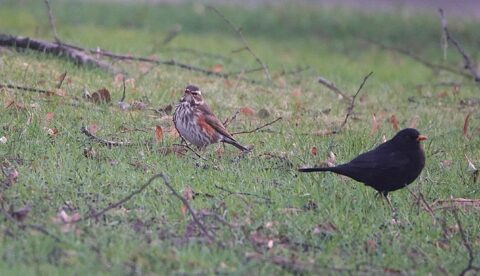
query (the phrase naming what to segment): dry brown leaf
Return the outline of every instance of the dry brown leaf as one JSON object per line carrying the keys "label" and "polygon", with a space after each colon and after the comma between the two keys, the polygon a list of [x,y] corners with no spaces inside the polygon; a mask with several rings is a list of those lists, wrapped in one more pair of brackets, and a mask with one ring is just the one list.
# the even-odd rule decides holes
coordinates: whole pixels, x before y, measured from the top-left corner
{"label": "dry brown leaf", "polygon": [[317,155],[318,151],[316,146],[313,146],[311,149],[311,154],[315,156]]}
{"label": "dry brown leaf", "polygon": [[464,138],[469,138],[468,132],[469,122],[470,117],[472,113],[470,111],[465,118],[464,123],[463,130],[463,134]]}
{"label": "dry brown leaf", "polygon": [[371,133],[373,134],[377,132],[378,132],[379,127],[378,124],[375,113],[374,112],[372,118],[372,122]]}
{"label": "dry brown leaf", "polygon": [[65,232],[69,232],[75,230],[76,228],[76,222],[78,222],[81,218],[80,214],[78,213],[77,212],[70,216],[62,209],[61,209],[53,219],[53,222],[59,225],[60,225],[61,231],[65,233]]}
{"label": "dry brown leaf", "polygon": [[157,144],[163,140],[163,131],[161,127],[157,125],[156,127],[155,134],[155,143]]}
{"label": "dry brown leaf", "polygon": [[247,107],[242,107],[240,110],[241,113],[248,116],[254,116],[255,114],[255,110],[251,109],[253,108]]}
{"label": "dry brown leaf", "polygon": [[223,70],[223,66],[220,64],[215,64],[212,70],[213,72],[217,73],[221,73]]}
{"label": "dry brown leaf", "polygon": [[92,135],[96,135],[97,131],[97,126],[94,122],[92,125],[91,123],[88,127],[87,125],[87,129]]}
{"label": "dry brown leaf", "polygon": [[46,116],[45,117],[45,126],[48,126],[51,122],[53,119],[55,114],[53,113],[55,112],[47,112]]}
{"label": "dry brown leaf", "polygon": [[395,115],[393,113],[390,118],[390,122],[391,122],[394,129],[394,130],[398,131],[399,130],[399,126],[398,121]]}
{"label": "dry brown leaf", "polygon": [[93,93],[90,100],[91,101],[98,104],[101,103],[109,103],[111,100],[110,92],[105,88],[103,88]]}
{"label": "dry brown leaf", "polygon": [[312,233],[316,235],[321,234],[333,234],[337,232],[338,230],[336,226],[333,223],[329,222],[328,223],[320,224],[316,225],[314,228]]}

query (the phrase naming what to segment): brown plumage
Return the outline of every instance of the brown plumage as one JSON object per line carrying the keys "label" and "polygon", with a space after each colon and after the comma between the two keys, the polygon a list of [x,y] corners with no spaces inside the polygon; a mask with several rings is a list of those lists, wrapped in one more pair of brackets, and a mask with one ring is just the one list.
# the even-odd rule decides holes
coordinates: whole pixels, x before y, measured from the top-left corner
{"label": "brown plumage", "polygon": [[222,142],[230,144],[243,151],[249,151],[249,149],[238,143],[226,129],[222,123],[213,113],[207,104],[203,100],[201,92],[197,86],[190,85],[185,88],[184,94],[179,103],[177,104],[173,118],[174,125],[181,136],[186,140],[199,148],[204,148],[213,143]]}

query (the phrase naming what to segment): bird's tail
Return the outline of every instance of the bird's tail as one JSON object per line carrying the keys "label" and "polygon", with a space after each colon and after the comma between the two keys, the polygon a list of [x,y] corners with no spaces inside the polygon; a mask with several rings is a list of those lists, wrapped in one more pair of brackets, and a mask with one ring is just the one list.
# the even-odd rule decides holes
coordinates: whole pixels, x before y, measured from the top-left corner
{"label": "bird's tail", "polygon": [[301,172],[310,172],[327,171],[332,171],[332,168],[330,167],[311,167],[309,168],[299,168],[298,171]]}
{"label": "bird's tail", "polygon": [[251,150],[251,148],[248,148],[238,143],[236,140],[224,137],[223,142],[230,144],[245,152],[250,152]]}

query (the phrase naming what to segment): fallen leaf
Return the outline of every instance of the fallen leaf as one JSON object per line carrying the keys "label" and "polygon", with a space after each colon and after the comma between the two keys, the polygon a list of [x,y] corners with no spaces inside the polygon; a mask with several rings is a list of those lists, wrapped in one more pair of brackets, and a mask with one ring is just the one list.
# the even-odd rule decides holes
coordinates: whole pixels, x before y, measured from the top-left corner
{"label": "fallen leaf", "polygon": [[91,101],[98,104],[101,103],[109,103],[111,100],[110,92],[105,88],[103,88],[93,93],[90,100]]}
{"label": "fallen leaf", "polygon": [[393,113],[390,118],[390,122],[391,122],[394,129],[394,130],[398,131],[399,130],[399,126],[398,121],[395,115]]}
{"label": "fallen leaf", "polygon": [[155,134],[155,143],[158,144],[159,142],[163,140],[163,131],[161,127],[157,125],[156,127]]}
{"label": "fallen leaf", "polygon": [[335,154],[331,151],[329,153],[329,157],[327,158],[327,162],[326,162],[329,167],[333,167],[336,166],[336,158]]}
{"label": "fallen leaf", "polygon": [[463,130],[463,134],[464,138],[467,138],[468,140],[469,136],[468,133],[469,121],[471,114],[471,112],[469,112],[465,118],[464,123]]}
{"label": "fallen leaf", "polygon": [[253,108],[247,107],[242,107],[240,110],[241,113],[246,115],[249,116],[254,116],[255,114],[255,110],[251,109]]}
{"label": "fallen leaf", "polygon": [[56,137],[59,132],[57,128],[49,129],[51,128],[47,129],[47,131],[48,135],[54,138],[55,137]]}
{"label": "fallen leaf", "polygon": [[[183,196],[187,201],[191,201],[193,198],[193,193],[194,195],[193,189],[189,186],[187,186],[183,192]],[[185,215],[187,210],[187,206],[183,204],[181,209],[182,215]]]}
{"label": "fallen leaf", "polygon": [[0,143],[4,144],[7,143],[7,138],[4,136],[3,135],[0,139]]}
{"label": "fallen leaf", "polygon": [[418,117],[415,117],[411,119],[409,126],[411,128],[415,128],[417,127]]}
{"label": "fallen leaf", "polygon": [[31,209],[31,207],[27,205],[25,206],[15,210],[14,211],[13,206],[10,206],[8,213],[11,217],[17,221],[22,222],[26,219],[26,218]]}
{"label": "fallen leaf", "polygon": [[318,151],[317,148],[318,147],[313,146],[311,149],[311,154],[315,156],[316,156]]}
{"label": "fallen leaf", "polygon": [[97,125],[95,124],[89,124],[91,125],[87,126],[87,130],[93,135],[96,135],[97,131]]}
{"label": "fallen leaf", "polygon": [[378,132],[379,127],[378,124],[375,113],[374,112],[372,118],[372,122],[371,133],[373,134],[377,132]]}
{"label": "fallen leaf", "polygon": [[71,216],[66,213],[65,210],[61,209],[53,219],[53,222],[59,225],[60,225],[61,231],[65,233],[68,232],[72,231],[76,229],[76,222],[78,222],[81,218],[80,214],[76,212],[72,215]]}
{"label": "fallen leaf", "polygon": [[215,64],[212,70],[213,72],[218,73],[222,72],[223,70],[223,66],[220,64]]}
{"label": "fallen leaf", "polygon": [[329,222],[328,223],[320,224],[316,225],[313,230],[312,233],[316,235],[323,234],[333,234],[337,232],[338,230],[336,226],[333,223]]}
{"label": "fallen leaf", "polygon": [[53,119],[54,117],[54,112],[47,112],[46,116],[45,117],[45,126],[48,126]]}

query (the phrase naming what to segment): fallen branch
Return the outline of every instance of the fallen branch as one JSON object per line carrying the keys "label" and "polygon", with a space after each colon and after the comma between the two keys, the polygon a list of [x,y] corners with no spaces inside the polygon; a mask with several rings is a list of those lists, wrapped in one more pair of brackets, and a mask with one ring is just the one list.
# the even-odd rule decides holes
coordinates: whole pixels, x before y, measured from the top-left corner
{"label": "fallen branch", "polygon": [[19,86],[7,84],[8,85],[0,84],[0,89],[3,88],[15,89],[20,90],[32,92],[45,93],[51,94],[55,94],[55,92],[47,90],[34,88],[28,87]]}
{"label": "fallen branch", "polygon": [[14,36],[4,34],[0,34],[0,46],[14,47],[17,49],[28,49],[46,53],[58,56],[64,56],[68,59],[79,65],[84,65],[99,68],[105,71],[116,74],[121,72],[121,71],[111,66],[107,63],[103,61],[98,60],[94,58],[82,51],[69,47],[65,46],[65,44],[59,44],[46,41],[42,40],[34,39],[28,37],[24,37]]}
{"label": "fallen branch", "polygon": [[476,82],[480,84],[480,76],[476,70],[474,63],[471,60],[469,56],[457,40],[452,37],[447,27],[447,21],[445,17],[444,16],[444,12],[441,8],[438,10],[441,18],[441,23],[442,27],[446,40],[451,42],[462,56],[464,61],[464,69],[467,69]]}
{"label": "fallen branch", "polygon": [[256,128],[252,130],[236,132],[231,133],[231,135],[235,135],[242,134],[252,133],[262,129],[273,124],[282,119],[282,117],[279,117],[274,120]]}
{"label": "fallen branch", "polygon": [[472,249],[471,245],[468,241],[464,230],[461,222],[458,216],[457,210],[453,210],[453,214],[455,218],[462,241],[462,242],[468,253],[469,258],[467,267],[458,275],[462,275],[460,276],[466,275],[466,273],[473,270],[474,271],[478,272],[480,271],[480,267],[477,267],[473,265],[474,260],[475,256]]}
{"label": "fallen branch", "polygon": [[365,76],[360,86],[355,94],[351,99],[351,102],[347,110],[347,113],[343,122],[338,129],[333,132],[335,134],[340,132],[346,124],[349,118],[353,112],[353,110],[355,106],[355,101],[360,92],[367,80],[373,73],[374,72],[371,72]]}
{"label": "fallen branch", "polygon": [[47,9],[49,21],[50,27],[51,27],[54,38],[57,44],[61,45],[62,44],[59,38],[58,34],[56,30],[55,21],[52,10],[50,6],[49,0],[44,0]]}
{"label": "fallen branch", "polygon": [[215,237],[210,234],[209,232],[203,224],[197,217],[195,212],[186,199],[177,192],[175,190],[170,184],[168,179],[165,174],[161,173],[159,174],[158,174],[151,178],[153,178],[162,177],[164,185],[168,187],[171,192],[179,199],[180,199],[191,215],[193,220],[201,230],[207,238],[211,241],[215,241]]}
{"label": "fallen branch", "polygon": [[263,69],[266,77],[268,81],[271,81],[271,77],[268,69],[266,65],[253,51],[246,40],[241,29],[242,28],[238,28],[230,21],[218,10],[214,7],[212,6],[208,6],[208,8],[215,12],[218,15],[235,31],[242,41],[244,45],[242,49],[246,50],[253,56],[256,61]]}
{"label": "fallen branch", "polygon": [[351,97],[347,95],[342,91],[332,82],[322,77],[319,77],[318,80],[319,83],[322,84],[334,92],[342,98],[340,99],[347,100],[351,100]]}
{"label": "fallen branch", "polygon": [[468,207],[473,208],[480,209],[480,199],[476,199],[456,198],[451,198],[449,199],[441,199],[435,200],[432,204],[433,207],[432,210],[449,209],[453,209],[464,208]]}
{"label": "fallen branch", "polygon": [[230,195],[235,195],[250,196],[258,198],[263,200],[268,203],[271,203],[271,199],[267,197],[254,194],[245,192],[234,192],[230,190],[220,186],[216,184],[214,184],[214,187],[218,189],[228,193]]}
{"label": "fallen branch", "polygon": [[114,203],[109,204],[107,207],[98,212],[91,212],[91,214],[85,217],[80,218],[79,220],[75,221],[77,223],[81,221],[83,221],[94,218],[97,220],[101,216],[110,210],[118,207],[122,205],[128,201],[136,195],[142,192],[156,179],[160,177],[164,177],[163,173],[152,176],[144,185],[143,185],[138,189],[134,191],[124,198]]}
{"label": "fallen branch", "polygon": [[81,132],[91,139],[105,145],[109,147],[120,146],[131,146],[136,144],[129,142],[122,142],[110,141],[99,137],[90,132],[86,127],[82,126],[81,128]]}
{"label": "fallen branch", "polygon": [[421,64],[433,70],[439,70],[448,72],[461,76],[468,78],[472,77],[468,74],[459,70],[450,67],[445,65],[433,63],[407,50],[400,48],[392,46],[388,46],[380,42],[373,40],[369,39],[365,39],[363,40],[367,42],[375,45],[383,49],[394,52],[404,55]]}

